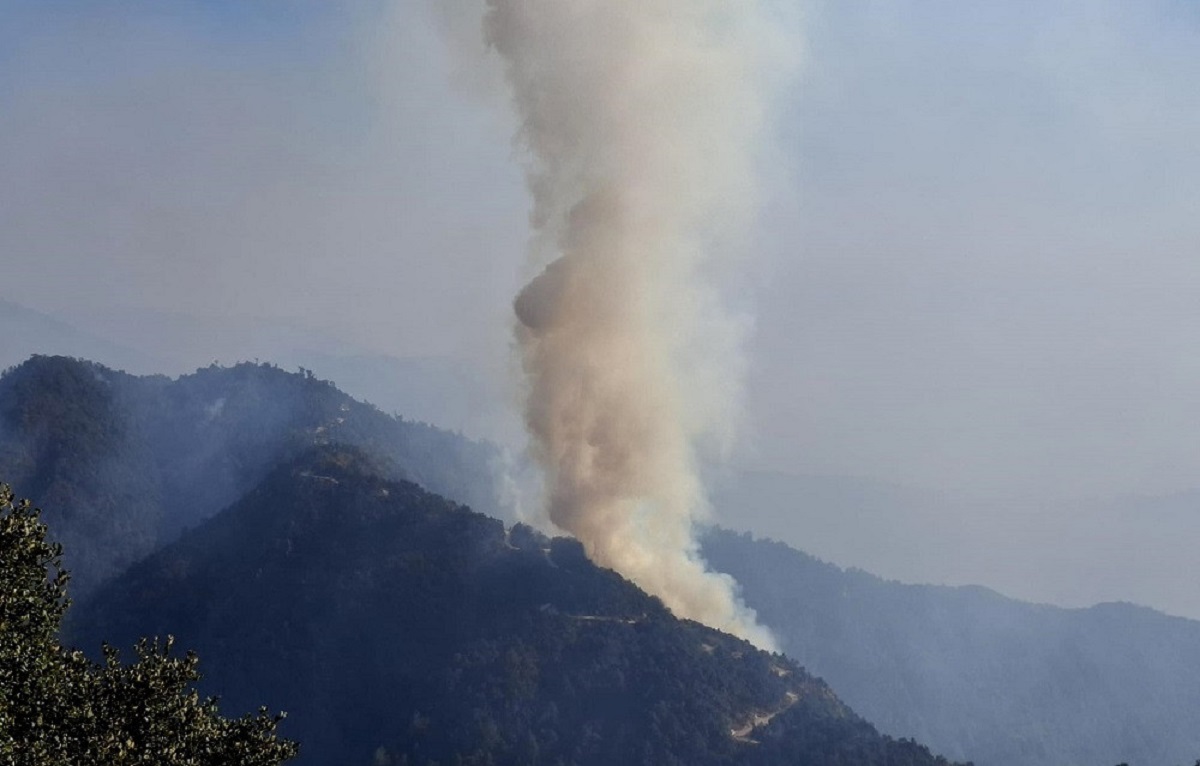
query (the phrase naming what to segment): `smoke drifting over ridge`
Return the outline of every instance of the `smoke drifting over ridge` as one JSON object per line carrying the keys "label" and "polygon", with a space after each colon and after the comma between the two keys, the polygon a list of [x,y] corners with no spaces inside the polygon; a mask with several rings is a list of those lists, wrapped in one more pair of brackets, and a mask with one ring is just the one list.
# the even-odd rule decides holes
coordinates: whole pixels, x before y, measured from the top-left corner
{"label": "smoke drifting over ridge", "polygon": [[546,507],[553,523],[578,537],[594,560],[620,572],[663,600],[676,614],[727,630],[768,649],[775,640],[740,601],[731,577],[709,571],[698,552],[692,528],[708,508],[697,469],[696,450],[701,441],[728,439],[740,397],[742,323],[723,310],[710,271],[754,210],[754,150],[763,119],[766,34],[755,3],[730,0],[489,0],[485,24],[486,39],[503,57],[521,125],[520,139],[527,150],[534,266],[545,268],[516,297],[517,337],[527,382],[526,422],[546,478]]}

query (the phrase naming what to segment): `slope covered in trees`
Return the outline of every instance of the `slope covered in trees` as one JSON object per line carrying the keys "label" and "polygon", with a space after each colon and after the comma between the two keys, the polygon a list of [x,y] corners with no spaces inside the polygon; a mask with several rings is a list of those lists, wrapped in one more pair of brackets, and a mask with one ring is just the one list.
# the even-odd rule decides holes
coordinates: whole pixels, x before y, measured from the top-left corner
{"label": "slope covered in trees", "polygon": [[431,427],[389,416],[338,391],[333,385],[305,373],[290,373],[268,365],[241,364],[231,368],[210,367],[174,380],[159,376],[138,377],[67,357],[34,357],[0,377],[0,471],[21,495],[40,498],[57,538],[65,544],[76,595],[87,595],[95,586],[231,502],[254,485],[276,464],[316,443],[344,443],[362,446],[385,461],[390,475],[405,478],[484,511],[496,510],[489,464],[495,455],[489,447]]}
{"label": "slope covered in trees", "polygon": [[545,538],[522,526],[506,531],[501,523],[407,484],[380,478],[370,460],[356,451],[327,446],[279,468],[237,503],[104,587],[83,610],[74,631],[84,644],[101,634],[123,642],[141,634],[173,633],[206,656],[207,673],[234,709],[262,700],[289,710],[286,733],[303,741],[302,763],[637,764],[945,764],[918,745],[886,739],[839,701],[828,687],[788,660],[698,624],[676,620],[659,603],[613,573],[593,566],[575,541]]}
{"label": "slope covered in trees", "polygon": [[954,758],[969,758],[984,766],[1084,766],[1122,761],[1144,765],[1192,763],[1200,749],[1200,624],[1127,604],[1104,604],[1087,609],[1066,609],[1013,601],[984,588],[903,585],[856,570],[843,570],[776,542],[716,530],[707,537],[703,550],[713,565],[739,579],[746,600],[775,631],[786,653],[829,681],[842,697],[886,732],[917,739]]}
{"label": "slope covered in trees", "polygon": [[[715,567],[737,577],[749,602],[780,635],[786,652],[823,677],[853,706],[891,735],[913,737],[955,757],[990,764],[1186,763],[1200,751],[1200,639],[1194,623],[1119,604],[1088,610],[1062,610],[1010,601],[986,590],[900,586],[860,572],[840,570],[784,546],[721,533],[709,539],[707,554]],[[12,477],[20,494],[40,497],[54,535],[67,544],[67,566],[78,573],[72,592],[83,595],[161,548],[246,492],[277,466],[319,444],[360,444],[382,478],[407,478],[479,510],[496,514],[490,448],[433,428],[390,417],[341,393],[329,383],[262,364],[209,369],[176,379],[130,376],[90,363],[58,357],[36,357],[0,377],[0,476]],[[314,647],[329,639],[316,624],[308,626]],[[250,706],[261,699],[250,689],[233,699]],[[231,538],[227,543],[249,562],[258,560]],[[278,610],[275,594],[263,593],[262,608]],[[162,609],[169,610],[170,587],[160,583]],[[318,735],[333,717],[315,716]],[[295,695],[317,707],[320,694]],[[296,605],[296,619],[306,619],[302,603]],[[276,708],[291,703],[261,698]],[[216,646],[218,658],[233,646]]]}

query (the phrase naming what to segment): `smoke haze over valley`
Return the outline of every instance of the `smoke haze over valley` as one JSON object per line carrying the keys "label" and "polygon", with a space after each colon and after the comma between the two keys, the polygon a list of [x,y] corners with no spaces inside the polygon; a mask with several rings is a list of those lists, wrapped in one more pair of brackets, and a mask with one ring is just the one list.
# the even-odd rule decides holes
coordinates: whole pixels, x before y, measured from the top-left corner
{"label": "smoke haze over valley", "polygon": [[[755,320],[747,342],[746,415],[726,484],[738,484],[741,469],[850,485],[850,496],[891,486],[918,506],[852,500],[835,512],[779,508],[769,532],[836,561],[911,580],[986,584],[1021,597],[1073,605],[1124,598],[1197,618],[1200,593],[1176,575],[1190,558],[1198,461],[1195,281],[1200,178],[1197,13],[1188,5],[1167,2],[969,6],[947,2],[811,3],[775,20],[803,64],[782,99],[778,125],[756,148],[765,211],[736,269],[721,273],[731,310]],[[316,2],[246,8],[237,3],[91,5],[62,1],[6,3],[0,11],[0,296],[59,323],[56,330],[5,311],[4,364],[41,350],[16,343],[74,327],[103,342],[98,352],[131,371],[180,373],[208,363],[258,357],[308,367],[333,380],[352,375],[343,359],[428,360],[473,384],[452,408],[430,402],[434,383],[380,406],[413,412],[522,448],[510,347],[511,300],[525,280],[527,200],[495,54],[483,47],[479,3],[376,3],[352,11]],[[755,526],[733,496],[719,512],[727,525]],[[868,529],[849,520],[866,512],[882,524]]]}

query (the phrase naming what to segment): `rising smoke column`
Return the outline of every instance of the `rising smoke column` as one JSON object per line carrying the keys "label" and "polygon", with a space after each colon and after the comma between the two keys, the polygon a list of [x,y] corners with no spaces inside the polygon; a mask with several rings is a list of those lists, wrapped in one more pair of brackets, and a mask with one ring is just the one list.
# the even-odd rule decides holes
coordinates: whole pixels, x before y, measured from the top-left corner
{"label": "rising smoke column", "polygon": [[695,463],[698,442],[729,434],[740,382],[739,325],[723,311],[711,283],[718,255],[753,210],[753,150],[763,111],[760,83],[762,30],[755,4],[748,0],[488,0],[485,36],[505,61],[528,158],[528,183],[532,196],[533,258],[542,271],[516,297],[517,337],[527,382],[526,420],[534,453],[545,473],[547,510],[553,523],[580,539],[592,560],[621,573],[662,600],[678,616],[698,620],[773,649],[773,638],[738,599],[732,579],[706,569],[692,527],[708,508]]}

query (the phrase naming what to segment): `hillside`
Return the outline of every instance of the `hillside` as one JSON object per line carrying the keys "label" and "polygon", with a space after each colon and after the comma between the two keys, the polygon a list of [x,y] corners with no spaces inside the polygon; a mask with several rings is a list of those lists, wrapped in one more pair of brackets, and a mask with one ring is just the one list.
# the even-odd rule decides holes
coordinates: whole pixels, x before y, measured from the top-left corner
{"label": "hillside", "polygon": [[87,647],[104,637],[122,644],[139,635],[172,633],[204,658],[203,673],[231,712],[263,701],[291,712],[283,733],[302,741],[301,763],[689,764],[943,764],[918,745],[883,738],[838,700],[828,687],[782,656],[766,654],[735,638],[671,616],[661,604],[611,572],[594,567],[573,540],[545,538],[522,526],[507,532],[501,523],[404,483],[379,478],[369,460],[354,450],[321,448],[276,470],[240,501],[103,588],[75,615],[74,640]]}
{"label": "hillside", "polygon": [[734,576],[742,586],[745,600],[775,632],[787,654],[827,680],[847,702],[889,734],[916,738],[953,758],[969,758],[984,766],[1091,766],[1122,761],[1137,765],[1192,763],[1200,753],[1200,624],[1127,604],[1104,604],[1088,609],[1065,609],[1010,600],[984,588],[906,585],[828,564],[780,543],[719,531],[709,534],[703,549],[713,566]]}
{"label": "hillside", "polygon": [[[913,738],[953,757],[985,764],[1166,764],[1191,763],[1200,752],[1200,634],[1197,623],[1122,604],[1070,611],[1012,601],[982,588],[907,586],[823,563],[784,545],[717,532],[707,540],[706,553],[714,567],[739,579],[747,601],[777,633],[787,654],[828,681],[848,703],[892,736]],[[491,448],[425,425],[389,416],[352,399],[308,372],[290,373],[268,365],[213,366],[176,379],[131,376],[92,363],[61,357],[35,357],[0,377],[0,473],[22,495],[37,497],[57,538],[66,544],[74,597],[84,603],[95,589],[239,499],[278,466],[319,445],[358,444],[372,458],[372,472],[386,479],[406,479],[492,515],[506,515],[495,499]]]}
{"label": "hillside", "polygon": [[74,358],[37,356],[0,377],[0,472],[20,495],[38,498],[57,537],[66,545],[75,595],[84,596],[100,583],[230,503],[253,486],[276,464],[315,444],[342,443],[361,446],[385,461],[390,476],[412,480],[431,490],[484,511],[497,512],[491,470],[494,452],[487,446],[435,428],[388,415],[355,400],[307,372],[291,373],[269,365],[241,364],[228,368],[213,366],[173,380],[161,376],[137,377]]}

